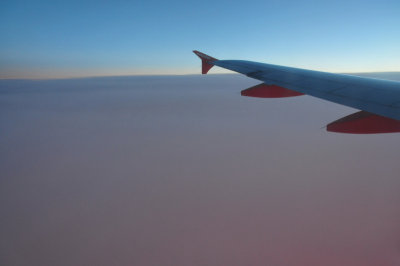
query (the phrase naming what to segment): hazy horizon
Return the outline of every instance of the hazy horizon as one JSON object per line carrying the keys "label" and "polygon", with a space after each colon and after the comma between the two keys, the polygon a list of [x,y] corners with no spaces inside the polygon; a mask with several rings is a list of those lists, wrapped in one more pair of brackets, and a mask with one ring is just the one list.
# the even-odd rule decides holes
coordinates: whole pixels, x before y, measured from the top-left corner
{"label": "hazy horizon", "polygon": [[[0,78],[0,80],[27,80],[25,81],[31,80],[35,80],[39,81],[41,80],[45,81],[46,80],[59,80],[82,79],[101,78],[136,77],[160,77],[167,76],[165,77],[172,76],[203,76],[199,73],[189,73],[187,74],[150,74],[128,75],[119,75],[103,76],[99,75],[89,76],[83,76],[63,77],[41,78]],[[355,72],[337,73],[340,74],[345,74],[364,77],[384,79],[398,81],[400,80],[400,71],[381,71],[377,72]],[[230,71],[226,73],[213,73],[211,72],[206,75],[241,75],[235,72]]]}

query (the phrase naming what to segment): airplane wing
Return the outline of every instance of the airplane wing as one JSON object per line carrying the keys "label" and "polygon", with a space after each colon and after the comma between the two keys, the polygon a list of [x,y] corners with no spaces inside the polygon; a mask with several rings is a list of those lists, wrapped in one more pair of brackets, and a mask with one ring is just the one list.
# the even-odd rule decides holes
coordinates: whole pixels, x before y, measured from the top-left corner
{"label": "airplane wing", "polygon": [[237,72],[261,81],[264,83],[242,91],[241,95],[248,96],[266,98],[273,98],[299,96],[305,94],[347,106],[362,110],[362,111],[336,121],[327,126],[328,131],[347,133],[379,133],[400,132],[400,82],[340,74],[329,73],[295,68],[262,63],[239,60],[219,60],[197,51],[193,51],[202,61],[202,74],[206,74],[214,65]]}

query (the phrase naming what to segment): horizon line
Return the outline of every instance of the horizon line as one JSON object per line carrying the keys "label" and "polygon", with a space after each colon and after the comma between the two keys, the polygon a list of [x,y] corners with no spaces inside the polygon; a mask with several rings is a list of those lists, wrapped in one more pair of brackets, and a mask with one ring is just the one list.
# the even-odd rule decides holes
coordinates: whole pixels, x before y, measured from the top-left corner
{"label": "horizon line", "polygon": [[[125,77],[155,77],[178,76],[200,76],[205,74],[197,73],[199,74],[193,73],[187,73],[185,74],[138,74],[124,75],[126,74],[120,75],[98,75],[78,76],[56,77],[23,77],[19,78],[15,77],[0,77],[0,81],[11,80],[41,81],[42,80],[62,80],[79,79],[102,78]],[[327,73],[347,74],[351,75],[358,74],[367,74],[390,73],[400,73],[400,71],[370,71],[366,72],[329,72]],[[230,73],[210,73],[206,75],[241,75],[237,73],[234,72]],[[325,72],[327,71],[322,71]]]}

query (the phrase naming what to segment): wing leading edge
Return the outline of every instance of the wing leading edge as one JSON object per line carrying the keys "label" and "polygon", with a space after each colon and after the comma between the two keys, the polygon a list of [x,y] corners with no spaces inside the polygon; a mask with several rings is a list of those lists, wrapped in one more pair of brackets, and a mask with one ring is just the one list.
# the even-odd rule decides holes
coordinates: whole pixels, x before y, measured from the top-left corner
{"label": "wing leading edge", "polygon": [[400,82],[361,77],[308,70],[275,65],[241,60],[218,60],[197,51],[193,51],[202,59],[204,71],[204,64],[207,64],[209,68],[202,74],[206,74],[209,69],[214,65],[240,73],[252,78],[262,81],[266,86],[276,86],[299,93],[298,95],[305,94],[340,104],[358,109],[381,116],[393,119],[397,122],[400,120]]}

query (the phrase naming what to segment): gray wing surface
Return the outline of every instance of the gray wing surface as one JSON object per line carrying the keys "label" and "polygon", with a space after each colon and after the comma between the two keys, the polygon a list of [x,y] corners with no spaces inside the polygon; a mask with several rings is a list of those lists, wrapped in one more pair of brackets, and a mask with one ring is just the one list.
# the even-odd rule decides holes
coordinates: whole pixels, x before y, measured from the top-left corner
{"label": "gray wing surface", "polygon": [[241,60],[216,60],[209,62],[208,63],[246,75],[249,77],[263,81],[266,85],[275,85],[333,102],[390,118],[400,120],[400,82],[338,74],[307,70]]}

